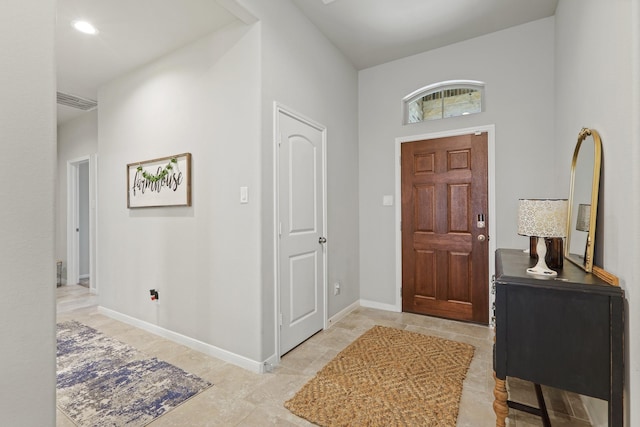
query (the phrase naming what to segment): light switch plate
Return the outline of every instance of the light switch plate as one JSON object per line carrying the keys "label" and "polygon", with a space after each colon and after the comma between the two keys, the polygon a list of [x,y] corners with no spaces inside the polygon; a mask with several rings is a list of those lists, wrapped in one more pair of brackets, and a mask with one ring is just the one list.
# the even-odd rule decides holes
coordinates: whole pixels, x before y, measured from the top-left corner
{"label": "light switch plate", "polygon": [[391,195],[384,195],[383,198],[383,206],[393,206],[393,196]]}

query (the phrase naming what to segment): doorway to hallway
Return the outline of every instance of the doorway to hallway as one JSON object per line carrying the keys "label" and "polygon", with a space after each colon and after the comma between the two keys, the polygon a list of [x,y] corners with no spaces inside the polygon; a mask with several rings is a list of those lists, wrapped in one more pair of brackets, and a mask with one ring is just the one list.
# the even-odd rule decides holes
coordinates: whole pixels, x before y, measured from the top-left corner
{"label": "doorway to hallway", "polygon": [[97,292],[95,276],[95,228],[96,220],[95,197],[95,180],[91,177],[95,176],[95,162],[93,156],[86,156],[67,162],[67,263],[66,270],[67,274],[66,283],[70,285],[80,284],[89,288],[93,293]]}

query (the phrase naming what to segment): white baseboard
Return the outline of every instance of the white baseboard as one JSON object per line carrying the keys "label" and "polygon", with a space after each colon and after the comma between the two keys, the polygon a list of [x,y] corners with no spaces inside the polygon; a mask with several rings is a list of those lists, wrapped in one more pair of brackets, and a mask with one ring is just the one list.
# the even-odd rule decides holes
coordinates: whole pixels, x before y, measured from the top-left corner
{"label": "white baseboard", "polygon": [[327,320],[327,328],[330,328],[334,324],[345,317],[360,306],[360,302],[356,301]]}
{"label": "white baseboard", "polygon": [[[114,319],[186,346],[200,352],[222,360],[253,372],[260,373],[268,372],[278,363],[276,354],[271,356],[262,362],[255,361],[228,351],[192,338],[169,330],[156,325],[101,306],[98,306],[98,312]],[[328,319],[328,328],[340,320],[359,307],[365,307],[395,312],[399,311],[395,305],[387,304],[366,300],[360,300],[355,302]]]}
{"label": "white baseboard", "polygon": [[265,372],[265,362],[263,363],[247,358],[217,347],[189,337],[141,320],[132,317],[104,307],[98,306],[98,312],[114,319],[141,329],[183,345],[195,350],[243,368],[257,373],[261,373]]}
{"label": "white baseboard", "polygon": [[267,373],[272,371],[274,367],[278,365],[279,363],[277,355],[274,352],[274,354],[267,358],[262,364],[260,373]]}
{"label": "white baseboard", "polygon": [[359,302],[362,307],[378,309],[387,311],[396,312],[401,312],[401,310],[395,305],[391,304],[387,304],[374,301],[366,300],[361,299]]}

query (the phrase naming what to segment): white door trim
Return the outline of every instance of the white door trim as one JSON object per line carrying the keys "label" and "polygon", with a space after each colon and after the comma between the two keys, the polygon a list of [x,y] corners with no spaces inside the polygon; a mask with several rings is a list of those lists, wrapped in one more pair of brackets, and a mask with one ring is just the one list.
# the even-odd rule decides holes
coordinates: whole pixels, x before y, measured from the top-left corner
{"label": "white door trim", "polygon": [[94,155],[87,155],[67,161],[67,255],[67,284],[74,284],[78,283],[79,277],[79,237],[77,232],[75,231],[78,226],[78,208],[79,200],[78,183],[79,165],[88,161],[89,167],[89,256],[90,270],[89,274],[90,288],[90,292],[94,294],[98,292],[96,277],[97,266],[96,257],[96,227],[97,223],[96,218],[96,160]]}
{"label": "white door trim", "polygon": [[273,230],[274,254],[274,318],[275,340],[275,357],[272,363],[278,364],[281,358],[280,349],[280,326],[279,322],[280,306],[279,235],[279,224],[280,220],[279,207],[279,166],[278,146],[280,137],[279,118],[280,113],[285,114],[314,128],[322,133],[322,153],[323,157],[322,170],[323,227],[327,242],[323,246],[324,279],[322,284],[323,288],[322,294],[324,299],[323,320],[323,330],[328,327],[328,308],[327,287],[328,279],[327,254],[330,243],[329,234],[327,226],[327,166],[326,151],[327,127],[274,100],[273,107],[273,180],[274,192],[273,196],[274,216]]}
{"label": "white door trim", "polygon": [[443,131],[439,132],[399,137],[395,138],[395,190],[396,208],[395,212],[396,248],[396,299],[395,308],[397,312],[402,312],[402,244],[401,221],[402,216],[401,203],[401,143],[462,135],[477,132],[487,132],[488,146],[488,181],[489,237],[489,290],[489,319],[491,319],[491,310],[494,300],[494,296],[490,291],[492,277],[495,271],[496,227],[495,170],[495,124]]}

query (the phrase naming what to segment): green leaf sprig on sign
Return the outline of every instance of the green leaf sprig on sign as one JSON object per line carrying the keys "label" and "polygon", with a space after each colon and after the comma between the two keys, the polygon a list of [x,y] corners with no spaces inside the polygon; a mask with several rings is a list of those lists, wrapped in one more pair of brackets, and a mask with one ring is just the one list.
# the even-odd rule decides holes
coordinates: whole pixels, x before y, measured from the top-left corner
{"label": "green leaf sprig on sign", "polygon": [[168,175],[171,170],[173,170],[173,164],[177,164],[177,158],[172,158],[168,164],[157,174],[153,174],[146,172],[140,164],[136,169],[141,172],[143,177],[147,180],[151,182],[156,182],[162,179]]}

